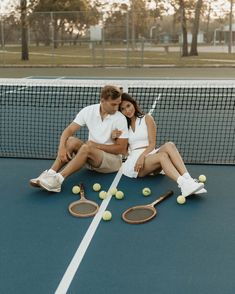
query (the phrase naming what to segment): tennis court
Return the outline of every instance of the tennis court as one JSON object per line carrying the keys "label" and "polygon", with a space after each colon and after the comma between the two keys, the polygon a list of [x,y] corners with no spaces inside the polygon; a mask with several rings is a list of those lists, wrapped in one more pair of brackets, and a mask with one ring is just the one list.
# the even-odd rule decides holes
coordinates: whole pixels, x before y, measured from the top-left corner
{"label": "tennis court", "polygon": [[[1,140],[0,154],[1,222],[1,272],[0,293],[87,293],[91,294],[116,293],[181,293],[217,293],[234,293],[235,285],[233,274],[235,270],[234,197],[235,152],[234,147],[235,113],[235,88],[232,80],[133,80],[111,79],[107,80],[45,79],[39,77],[28,79],[9,79],[1,80]],[[100,87],[108,82],[122,86],[124,90],[136,97],[145,111],[151,111],[158,124],[158,145],[168,141],[174,141],[181,152],[189,170],[195,178],[204,173],[207,177],[206,187],[209,192],[204,196],[191,196],[184,205],[177,204],[176,199],[180,191],[174,182],[164,176],[150,176],[140,179],[131,179],[115,173],[104,175],[84,169],[71,177],[64,183],[62,192],[55,195],[29,186],[27,181],[49,167],[55,155],[61,130],[70,122],[81,107],[98,101]],[[98,203],[102,209],[110,210],[113,216],[111,222],[103,222],[99,213],[93,218],[75,218],[68,213],[68,205],[79,197],[71,193],[73,185],[84,182],[87,198]],[[132,206],[150,203],[169,190],[173,190],[175,194],[157,206],[158,216],[146,224],[136,225],[127,224],[120,218],[123,211]],[[116,186],[126,194],[123,200],[118,200],[113,197],[102,201],[92,189],[92,184],[99,182],[106,191],[112,186]],[[150,196],[144,197],[141,192],[144,187],[149,187],[152,191]],[[81,131],[82,138],[86,138],[87,132]]]}

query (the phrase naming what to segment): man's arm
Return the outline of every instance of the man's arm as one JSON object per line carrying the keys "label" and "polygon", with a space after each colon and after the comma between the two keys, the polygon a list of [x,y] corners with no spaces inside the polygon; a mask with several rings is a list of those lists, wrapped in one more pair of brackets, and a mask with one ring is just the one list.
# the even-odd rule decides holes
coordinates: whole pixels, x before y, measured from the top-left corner
{"label": "man's arm", "polygon": [[98,149],[105,151],[105,152],[118,155],[118,154],[122,154],[124,155],[127,153],[128,139],[126,139],[120,138],[122,139],[117,138],[115,141],[115,143],[110,145],[104,144],[102,144],[96,143],[92,141],[88,141],[87,144],[89,144],[97,148]]}
{"label": "man's arm", "polygon": [[67,154],[66,145],[66,143],[69,137],[74,135],[76,131],[78,131],[79,130],[81,126],[78,124],[74,122],[73,122],[65,128],[61,135],[60,140],[58,151],[58,155],[61,159],[61,161],[68,161],[68,158],[71,159],[71,155],[69,154]]}

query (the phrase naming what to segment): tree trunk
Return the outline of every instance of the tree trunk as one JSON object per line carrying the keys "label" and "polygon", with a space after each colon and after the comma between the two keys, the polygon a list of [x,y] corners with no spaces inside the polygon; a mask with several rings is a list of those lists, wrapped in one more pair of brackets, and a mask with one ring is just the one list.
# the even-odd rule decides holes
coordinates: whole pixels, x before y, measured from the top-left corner
{"label": "tree trunk", "polygon": [[211,40],[209,29],[210,21],[211,13],[212,9],[211,7],[211,3],[210,1],[209,6],[207,18],[206,25],[206,42],[209,44]]}
{"label": "tree trunk", "polygon": [[28,40],[27,15],[27,0],[21,0],[20,5],[21,3],[21,43],[22,47],[21,49],[22,53],[21,56],[21,60],[29,60],[28,44]]}
{"label": "tree trunk", "polygon": [[185,12],[185,7],[184,0],[180,0],[180,4],[181,18],[182,37],[183,38],[182,47],[182,56],[184,57],[188,56],[188,48],[187,31],[187,22]]}
{"label": "tree trunk", "polygon": [[199,29],[200,17],[201,9],[203,1],[204,0],[198,0],[197,5],[196,3],[195,14],[194,23],[193,23],[192,40],[191,47],[190,56],[198,56],[197,45],[197,38]]}

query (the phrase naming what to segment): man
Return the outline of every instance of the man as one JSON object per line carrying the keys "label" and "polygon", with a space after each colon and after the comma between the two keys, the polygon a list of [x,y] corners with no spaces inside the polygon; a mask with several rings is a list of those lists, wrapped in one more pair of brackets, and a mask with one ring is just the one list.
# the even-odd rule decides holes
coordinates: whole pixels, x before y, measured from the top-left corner
{"label": "man", "polygon": [[[74,120],[62,133],[60,140],[57,157],[50,169],[45,171],[37,178],[29,180],[32,186],[41,187],[47,191],[60,192],[62,183],[66,178],[86,165],[90,169],[98,171],[96,172],[106,173],[118,171],[122,163],[122,154],[126,153],[128,141],[128,132],[126,118],[117,110],[121,101],[121,93],[120,89],[114,86],[107,85],[101,89],[100,103],[88,106],[84,108],[79,112]],[[89,136],[88,141],[84,143],[80,139],[72,136],[82,127],[86,125],[89,131]],[[122,133],[118,140],[113,141],[111,137],[113,129],[119,129]]]}

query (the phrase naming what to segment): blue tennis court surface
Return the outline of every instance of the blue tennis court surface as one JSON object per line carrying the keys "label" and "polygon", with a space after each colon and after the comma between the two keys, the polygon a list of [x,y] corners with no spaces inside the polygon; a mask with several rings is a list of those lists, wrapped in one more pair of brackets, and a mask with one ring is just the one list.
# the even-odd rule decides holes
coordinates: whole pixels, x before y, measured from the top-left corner
{"label": "blue tennis court surface", "polygon": [[[116,293],[193,293],[223,293],[234,294],[235,284],[233,276],[235,270],[234,199],[234,166],[191,165],[187,167],[193,175],[206,174],[208,179],[207,184],[208,194],[204,196],[197,196],[187,199],[186,205],[178,205],[176,201],[179,191],[175,183],[164,176],[148,177],[141,179],[129,179],[122,176],[117,188],[125,192],[125,198],[121,200],[111,199],[107,208],[114,215],[110,222],[101,221],[74,277],[67,293],[87,293],[91,294]],[[109,188],[116,174],[103,175],[86,170],[74,175],[65,182],[61,193],[53,194],[28,186],[28,180],[49,166],[50,161],[46,160],[14,159],[0,158],[0,177],[1,203],[0,207],[1,223],[1,272],[0,293],[54,293],[90,225],[92,218],[76,218],[70,215],[67,209],[68,205],[78,197],[71,192],[71,187],[79,182],[84,182],[88,198],[102,204],[97,192],[92,191],[92,183],[99,182],[105,191]],[[129,225],[120,218],[124,210],[134,205],[149,203],[170,189],[174,190],[174,195],[158,205],[158,216],[150,222],[140,225]],[[148,197],[141,196],[142,187],[151,187],[152,195]]]}

